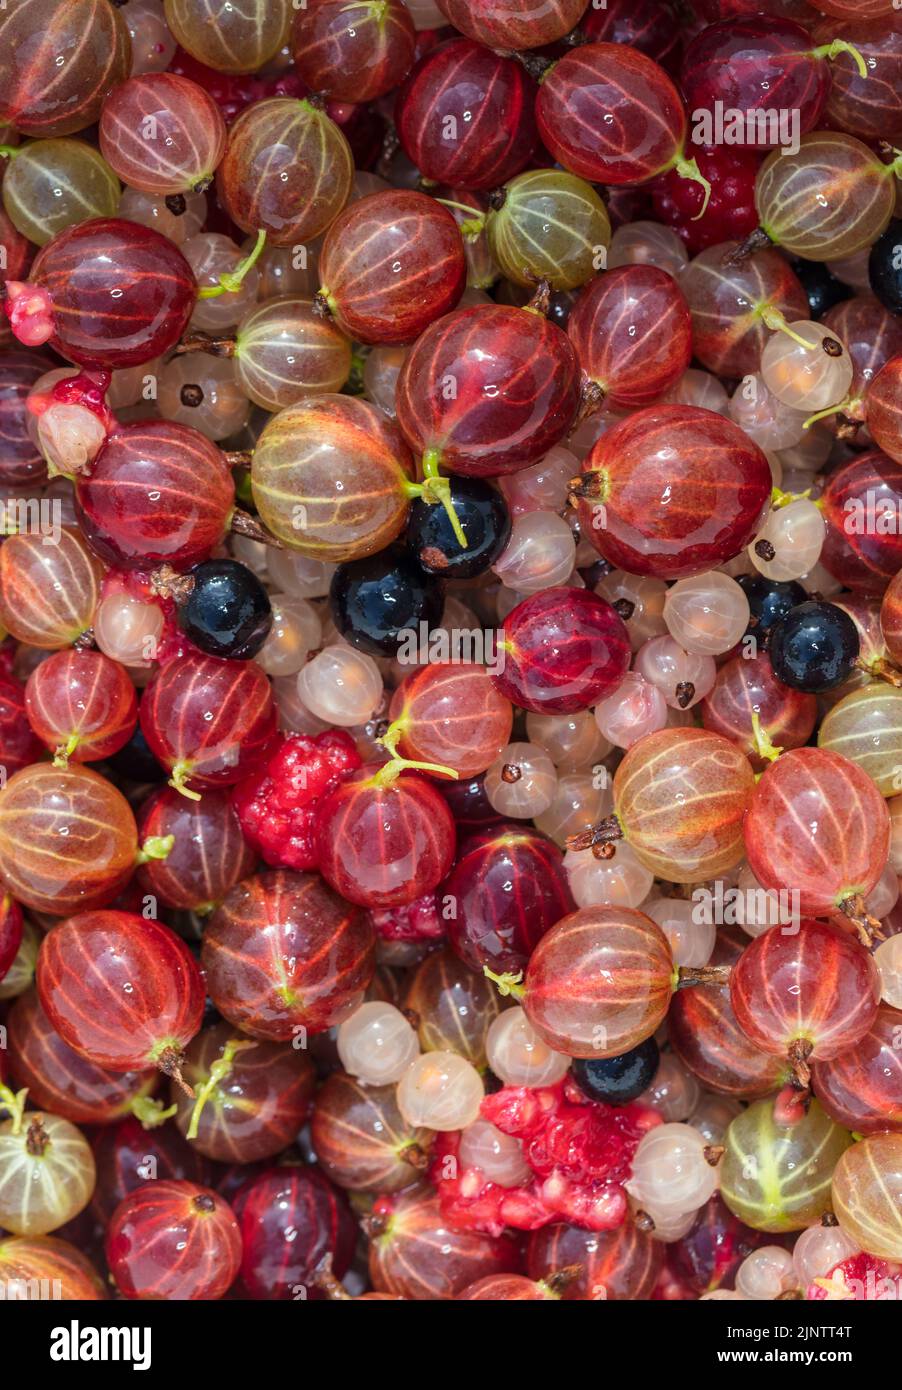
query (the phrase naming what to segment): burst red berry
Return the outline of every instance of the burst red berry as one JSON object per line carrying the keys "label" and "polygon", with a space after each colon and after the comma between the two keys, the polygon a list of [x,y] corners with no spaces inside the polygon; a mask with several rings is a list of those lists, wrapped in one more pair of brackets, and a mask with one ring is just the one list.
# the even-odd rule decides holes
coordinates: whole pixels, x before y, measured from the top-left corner
{"label": "burst red berry", "polygon": [[431,1177],[438,1187],[443,1215],[457,1227],[497,1234],[505,1227],[530,1231],[561,1219],[592,1231],[617,1228],[627,1215],[627,1199],[622,1185],[630,1175],[632,1160],[643,1134],[661,1122],[657,1112],[637,1104],[615,1107],[589,1101],[565,1080],[552,1087],[505,1087],[484,1099],[479,1114],[503,1132],[522,1141],[523,1157],[535,1176],[526,1185],[510,1188],[486,1181],[480,1170],[444,1162],[459,1146],[460,1134],[438,1135]]}
{"label": "burst red berry", "polygon": [[361,767],[361,761],[351,736],[341,730],[330,730],[313,737],[294,733],[280,738],[275,750],[262,770],[243,781],[233,792],[233,802],[245,837],[270,866],[306,870],[318,866],[314,838],[318,799],[333,790],[345,774]]}

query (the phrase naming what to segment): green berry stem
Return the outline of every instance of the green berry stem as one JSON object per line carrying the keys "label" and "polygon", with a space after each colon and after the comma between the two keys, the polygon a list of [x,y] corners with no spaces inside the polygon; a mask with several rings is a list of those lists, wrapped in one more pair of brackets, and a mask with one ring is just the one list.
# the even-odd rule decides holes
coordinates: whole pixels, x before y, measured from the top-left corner
{"label": "green berry stem", "polygon": [[220,276],[218,285],[201,287],[198,291],[198,299],[209,299],[218,297],[226,293],[236,293],[240,288],[246,276],[256,263],[262,253],[265,244],[267,233],[262,229],[257,232],[256,244],[251,252],[239,265],[234,271],[224,273]]}

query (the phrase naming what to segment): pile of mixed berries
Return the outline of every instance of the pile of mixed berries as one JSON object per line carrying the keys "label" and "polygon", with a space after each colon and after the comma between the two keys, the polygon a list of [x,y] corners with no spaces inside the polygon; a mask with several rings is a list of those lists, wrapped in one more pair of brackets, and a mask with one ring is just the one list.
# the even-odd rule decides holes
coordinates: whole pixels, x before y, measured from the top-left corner
{"label": "pile of mixed berries", "polygon": [[0,1286],[73,1300],[893,1300],[902,1290],[902,11],[883,0],[244,0],[4,0],[0,23]]}

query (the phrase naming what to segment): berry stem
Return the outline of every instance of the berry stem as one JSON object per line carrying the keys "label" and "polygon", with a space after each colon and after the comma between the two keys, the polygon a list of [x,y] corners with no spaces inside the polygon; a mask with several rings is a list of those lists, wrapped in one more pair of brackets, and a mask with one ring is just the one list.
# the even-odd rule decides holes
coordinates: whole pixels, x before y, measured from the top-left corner
{"label": "berry stem", "polygon": [[767,731],[762,727],[758,711],[753,711],[751,718],[753,737],[757,754],[761,758],[769,762],[775,761],[782,752],[784,748],[774,745]]}
{"label": "berry stem", "polygon": [[186,1136],[189,1141],[197,1138],[200,1117],[207,1103],[211,1098],[219,1083],[228,1078],[233,1069],[234,1060],[238,1053],[256,1046],[256,1042],[248,1039],[232,1038],[225,1043],[221,1057],[212,1062],[207,1078],[197,1091],[196,1098]]}
{"label": "berry stem", "polygon": [[270,533],[259,520],[241,509],[237,508],[232,513],[229,529],[233,532],[274,548],[281,549],[285,548],[282,542]]}
{"label": "berry stem", "polygon": [[189,1098],[194,1099],[194,1089],[184,1080],[181,1069],[184,1054],[180,1045],[172,1040],[167,1040],[157,1046],[150,1054],[150,1059],[164,1075],[170,1076]]}
{"label": "berry stem", "polygon": [[21,1130],[28,1089],[24,1088],[15,1094],[6,1084],[0,1083],[0,1108],[5,1109],[9,1112],[12,1120],[11,1133],[18,1136]]}
{"label": "berry stem", "polygon": [[882,940],[884,935],[880,921],[867,911],[863,895],[859,893],[853,893],[838,901],[836,905],[855,927],[863,945],[869,949],[873,946],[874,940]]}
{"label": "berry stem", "polygon": [[353,1301],[350,1295],[335,1275],[332,1268],[332,1253],[327,1253],[318,1264],[314,1272],[313,1281],[315,1287],[325,1294],[330,1301]]}
{"label": "berry stem", "polygon": [[849,407],[853,405],[852,398],[847,398],[838,404],[815,413],[808,417],[803,423],[803,429],[807,430],[813,425],[819,421],[835,414],[844,412]]}
{"label": "berry stem", "polygon": [[218,285],[201,287],[198,291],[198,299],[204,299],[216,298],[226,293],[236,293],[240,288],[246,276],[256,263],[262,253],[266,239],[267,233],[262,229],[257,232],[257,239],[253,249],[234,271],[220,274]]}
{"label": "berry stem", "polygon": [[551,291],[550,282],[546,279],[539,279],[536,283],[536,288],[530,300],[523,307],[525,311],[539,315],[546,319],[550,311]]}
{"label": "berry stem", "polygon": [[218,357],[234,357],[236,349],[236,342],[234,338],[217,338],[212,335],[197,330],[177,344],[174,350],[174,355],[181,355],[187,353],[200,351]]}
{"label": "berry stem", "polygon": [[725,267],[740,266],[754,253],[772,246],[773,242],[771,238],[763,228],[759,227],[752,232],[730,253],[725,257],[723,263]]}
{"label": "berry stem", "polygon": [[695,158],[689,159],[681,158],[675,163],[674,168],[678,175],[699,184],[703,189],[704,195],[701,209],[691,220],[696,221],[701,219],[706,214],[712,191],[712,185],[701,173]]}
{"label": "berry stem", "polygon": [[26,1133],[26,1151],[32,1157],[42,1157],[50,1143],[50,1138],[40,1116],[37,1116],[31,1119]]}
{"label": "berry stem", "polygon": [[855,666],[869,675],[885,682],[896,688],[902,688],[902,671],[886,658],[877,658],[869,663],[860,658],[855,661]]}
{"label": "berry stem", "polygon": [[75,751],[80,741],[80,736],[76,733],[71,733],[65,743],[58,746],[55,751],[53,761],[53,766],[59,768],[64,768],[68,766],[68,761],[70,757]]}
{"label": "berry stem", "polygon": [[575,835],[567,836],[565,843],[567,848],[574,851],[593,849],[599,845],[607,845],[624,838],[622,826],[616,814],[612,814],[588,829]]}
{"label": "berry stem", "polygon": [[136,855],[135,864],[139,866],[152,861],[161,861],[167,858],[175,844],[175,836],[171,834],[163,837],[155,836],[148,837],[140,847]]}
{"label": "berry stem", "polygon": [[130,1106],[130,1110],[146,1131],[158,1127],[177,1114],[178,1107],[174,1104],[164,1109],[162,1101],[146,1096],[139,1096],[134,1099]]}
{"label": "berry stem", "polygon": [[488,966],[483,966],[483,972],[486,978],[492,981],[496,986],[500,995],[504,997],[509,996],[517,1000],[522,999],[525,994],[525,987],[522,983],[523,979],[523,972],[495,974]]}
{"label": "berry stem", "polygon": [[794,1087],[798,1090],[807,1092],[810,1088],[811,1074],[808,1063],[813,1049],[813,1044],[809,1039],[797,1038],[790,1043],[787,1051],[787,1055],[792,1074]]}
{"label": "berry stem", "polygon": [[801,493],[784,492],[781,488],[775,486],[772,490],[771,499],[771,505],[772,509],[780,509],[798,501],[806,500],[810,497],[811,491],[810,487]]}
{"label": "berry stem", "polygon": [[457,780],[460,775],[453,769],[446,766],[428,762],[410,760],[397,756],[392,756],[391,760],[386,763],[369,781],[368,785],[380,788],[390,787],[404,771],[420,771],[432,773]]}
{"label": "berry stem", "polygon": [[731,972],[731,966],[710,966],[694,967],[685,966],[674,968],[674,990],[703,985],[714,985],[719,986],[728,984]]}
{"label": "berry stem", "polygon": [[[452,200],[441,198],[436,198],[435,201],[450,209],[458,210],[465,213],[471,217],[478,212],[476,208]],[[484,224],[484,218],[481,219]]]}
{"label": "berry stem", "polygon": [[0,157],[13,159],[21,153],[21,148],[7,145],[0,145]]}
{"label": "berry stem", "polygon": [[767,328],[784,333],[794,341],[811,352],[817,344],[812,343],[800,334],[791,329],[781,311],[766,306],[760,313],[760,317]]}
{"label": "berry stem", "polygon": [[868,69],[864,59],[859,50],[852,44],[840,38],[835,38],[832,42],[821,46],[812,50],[810,56],[830,61],[835,60],[841,53],[848,53],[853,59],[858,69],[859,77],[868,78]]}
{"label": "berry stem", "polygon": [[191,775],[192,769],[191,764],[185,760],[180,760],[174,764],[168,784],[188,799],[199,802],[202,798],[200,793],[188,787],[187,782]]}
{"label": "berry stem", "polygon": [[413,498],[420,498],[429,505],[441,505],[444,509],[451,525],[455,538],[462,549],[468,549],[468,541],[453,505],[450,480],[439,474],[440,450],[430,449],[424,453],[422,460],[423,481],[419,483],[407,481],[404,485],[404,491],[407,496]]}
{"label": "berry stem", "polygon": [[603,386],[583,372],[580,387],[580,400],[574,420],[571,433],[576,429],[587,419],[598,412],[602,407],[607,393]]}

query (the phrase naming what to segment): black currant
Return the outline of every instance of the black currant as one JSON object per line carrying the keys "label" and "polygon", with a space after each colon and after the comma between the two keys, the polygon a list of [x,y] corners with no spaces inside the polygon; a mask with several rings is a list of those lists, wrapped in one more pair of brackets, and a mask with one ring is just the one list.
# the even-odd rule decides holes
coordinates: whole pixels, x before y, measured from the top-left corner
{"label": "black currant", "polygon": [[860,650],[859,634],[854,622],[845,611],[830,603],[808,601],[793,609],[772,631],[769,651],[774,673],[784,684],[809,693],[816,693],[831,689],[842,683],[852,672]]}
{"label": "black currant", "polygon": [[450,477],[449,481],[452,506],[467,540],[467,549],[461,548],[444,507],[417,499],[411,505],[405,540],[408,551],[426,572],[445,578],[464,579],[478,576],[490,568],[506,546],[511,530],[511,518],[505,502],[500,493],[481,480],[464,477]]}
{"label": "black currant", "polygon": [[825,265],[817,262],[799,260],[793,262],[793,269],[801,282],[808,298],[811,320],[820,320],[827,311],[835,305],[851,297],[855,291],[834,276]]}
{"label": "black currant", "polygon": [[613,1105],[623,1105],[636,1099],[652,1083],[659,1064],[659,1048],[654,1038],[650,1037],[629,1052],[606,1058],[576,1059],[572,1065],[571,1074],[575,1082],[590,1099]]}
{"label": "black currant", "polygon": [[191,582],[190,591],[176,599],[179,626],[199,649],[214,656],[236,659],[250,659],[260,651],[272,626],[272,611],[266,590],[252,571],[237,561],[228,559],[207,561],[193,568],[187,577]]}
{"label": "black currant", "polygon": [[869,278],[873,292],[883,305],[893,313],[902,314],[902,219],[894,218],[883,234],[874,244],[869,254]]}
{"label": "black currant", "polygon": [[330,605],[334,624],[348,643],[371,655],[396,655],[403,634],[412,634],[416,637],[439,624],[443,608],[443,586],[426,573],[402,550],[392,547],[373,556],[339,565],[333,577],[330,590]]}
{"label": "black currant", "polygon": [[769,579],[759,574],[741,575],[737,582],[744,591],[750,607],[750,617],[749,632],[759,635],[767,632],[786,617],[792,609],[807,601],[807,592],[797,581],[782,582]]}

